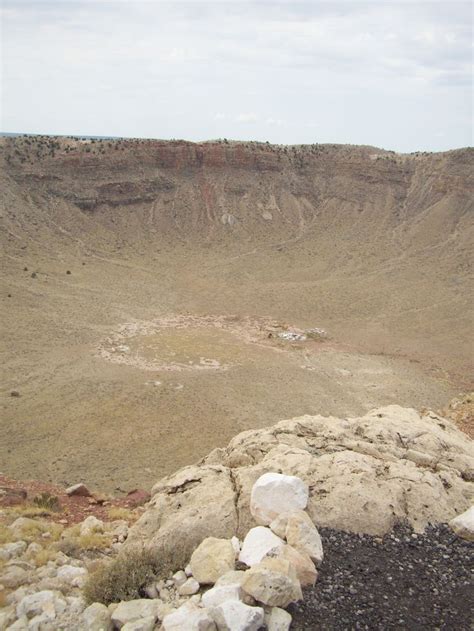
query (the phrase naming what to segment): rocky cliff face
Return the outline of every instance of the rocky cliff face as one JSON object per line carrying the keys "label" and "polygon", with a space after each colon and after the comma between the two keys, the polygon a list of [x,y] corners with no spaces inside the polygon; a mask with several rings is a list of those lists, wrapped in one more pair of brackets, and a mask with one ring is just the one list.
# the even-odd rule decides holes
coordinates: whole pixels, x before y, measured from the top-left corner
{"label": "rocky cliff face", "polygon": [[152,491],[152,499],[147,510],[130,532],[127,546],[143,545],[168,552],[179,541],[180,552],[189,553],[207,536],[229,538],[234,535],[241,537],[256,524],[249,510],[251,489],[256,480],[265,472],[277,472],[300,477],[308,484],[310,493],[307,510],[316,526],[381,536],[399,523],[408,523],[419,533],[429,524],[448,521],[471,505],[474,494],[474,451],[472,441],[449,421],[429,412],[422,417],[414,410],[393,405],[375,410],[360,418],[342,419],[317,416],[306,416],[282,422],[262,430],[244,432],[235,437],[225,449],[217,449],[195,466],[187,467],[157,483]]}

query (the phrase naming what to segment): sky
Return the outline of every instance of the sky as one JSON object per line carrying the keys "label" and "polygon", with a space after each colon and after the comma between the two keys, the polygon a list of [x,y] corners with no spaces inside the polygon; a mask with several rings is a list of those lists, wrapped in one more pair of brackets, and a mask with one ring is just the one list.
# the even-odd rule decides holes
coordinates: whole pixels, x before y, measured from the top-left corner
{"label": "sky", "polygon": [[397,151],[438,151],[472,145],[472,3],[450,0],[433,2],[410,0],[337,1],[240,1],[79,0],[1,0],[1,87],[0,131],[7,132],[94,135],[161,138],[180,138],[195,141],[220,138],[268,141],[276,143],[334,143],[367,144]]}

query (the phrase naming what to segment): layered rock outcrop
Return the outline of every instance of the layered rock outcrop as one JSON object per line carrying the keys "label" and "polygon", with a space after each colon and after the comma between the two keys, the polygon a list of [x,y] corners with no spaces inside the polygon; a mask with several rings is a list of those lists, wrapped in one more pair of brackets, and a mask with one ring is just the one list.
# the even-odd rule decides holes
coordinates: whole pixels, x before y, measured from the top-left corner
{"label": "layered rock outcrop", "polygon": [[447,522],[469,508],[474,494],[474,450],[472,441],[449,421],[429,412],[421,416],[414,410],[394,405],[372,411],[362,417],[347,419],[317,416],[304,416],[281,422],[268,428],[240,433],[223,449],[216,449],[196,465],[186,467],[156,484],[147,510],[131,530],[126,546],[145,545],[163,551],[173,549],[179,541],[180,553],[190,555],[203,539],[210,536],[228,538],[236,535],[242,538],[256,523],[249,510],[252,485],[261,475],[271,471],[299,477],[309,485],[308,513],[317,526],[380,535],[390,530],[396,523],[406,521],[417,531],[422,531],[428,523]]}

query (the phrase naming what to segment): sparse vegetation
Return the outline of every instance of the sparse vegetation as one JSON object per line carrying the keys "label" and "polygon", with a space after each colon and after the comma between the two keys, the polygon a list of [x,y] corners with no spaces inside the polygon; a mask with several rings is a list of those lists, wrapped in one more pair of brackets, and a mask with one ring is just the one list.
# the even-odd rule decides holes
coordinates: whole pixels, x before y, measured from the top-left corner
{"label": "sparse vegetation", "polygon": [[37,496],[33,499],[33,503],[37,506],[45,509],[52,512],[57,512],[61,511],[61,508],[58,497],[51,494],[47,492],[44,492]]}
{"label": "sparse vegetation", "polygon": [[150,550],[140,549],[119,556],[90,575],[84,587],[83,594],[87,603],[100,602],[106,605],[124,600],[130,600],[143,597],[145,587],[154,580],[168,573],[171,568],[166,567]]}

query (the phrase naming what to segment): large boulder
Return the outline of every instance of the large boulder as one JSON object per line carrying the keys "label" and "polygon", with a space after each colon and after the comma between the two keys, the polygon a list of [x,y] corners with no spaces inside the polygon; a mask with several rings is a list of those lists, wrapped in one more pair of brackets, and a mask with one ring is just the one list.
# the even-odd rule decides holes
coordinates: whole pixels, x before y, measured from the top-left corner
{"label": "large boulder", "polygon": [[190,565],[193,576],[198,583],[203,584],[213,584],[217,581],[219,577],[234,569],[235,565],[235,551],[230,541],[228,540],[209,537],[204,540],[193,553],[190,561]]}
{"label": "large boulder", "polygon": [[267,606],[286,607],[291,603],[302,599],[302,595],[301,586],[297,578],[295,570],[290,562],[282,559],[270,558],[266,558],[260,563],[254,566],[246,572],[245,579],[242,584],[242,589],[257,601]]}
{"label": "large boulder", "polygon": [[252,515],[259,524],[264,525],[268,525],[277,517],[282,513],[305,509],[307,505],[309,496],[308,487],[300,478],[272,472],[261,475],[252,487],[250,503],[250,510]]}
{"label": "large boulder", "polygon": [[265,473],[276,472],[301,478],[310,489],[307,510],[316,527],[331,527],[353,532],[383,535],[399,521],[406,520],[420,533],[428,523],[447,522],[471,506],[474,495],[474,443],[452,423],[430,412],[421,416],[414,410],[391,405],[352,419],[316,416],[305,416],[281,422],[271,427],[243,432],[234,438],[226,448],[216,449],[197,465],[185,468],[159,482],[153,489],[153,498],[144,514],[132,528],[125,546],[150,545],[158,551],[176,550],[176,540],[184,557],[183,568],[192,552],[203,539],[210,536],[228,538],[237,535],[241,539],[257,524],[249,509],[253,484]]}
{"label": "large boulder", "polygon": [[252,607],[237,600],[228,600],[209,610],[216,623],[219,631],[258,631],[263,626],[264,620],[264,610],[260,607]]}
{"label": "large boulder", "polygon": [[[172,553],[177,566],[184,567],[195,549],[206,537],[231,538],[238,528],[238,516],[235,502],[236,490],[231,471],[225,466],[203,465],[186,467],[158,482],[152,489],[153,497],[146,511],[131,529],[125,543],[126,547],[145,546],[152,549],[156,555]],[[175,544],[179,541],[179,549]]]}
{"label": "large boulder", "polygon": [[276,548],[283,548],[285,544],[283,540],[266,527],[258,526],[250,530],[247,534],[243,542],[239,557],[239,561],[250,567],[258,563],[272,550]]}

